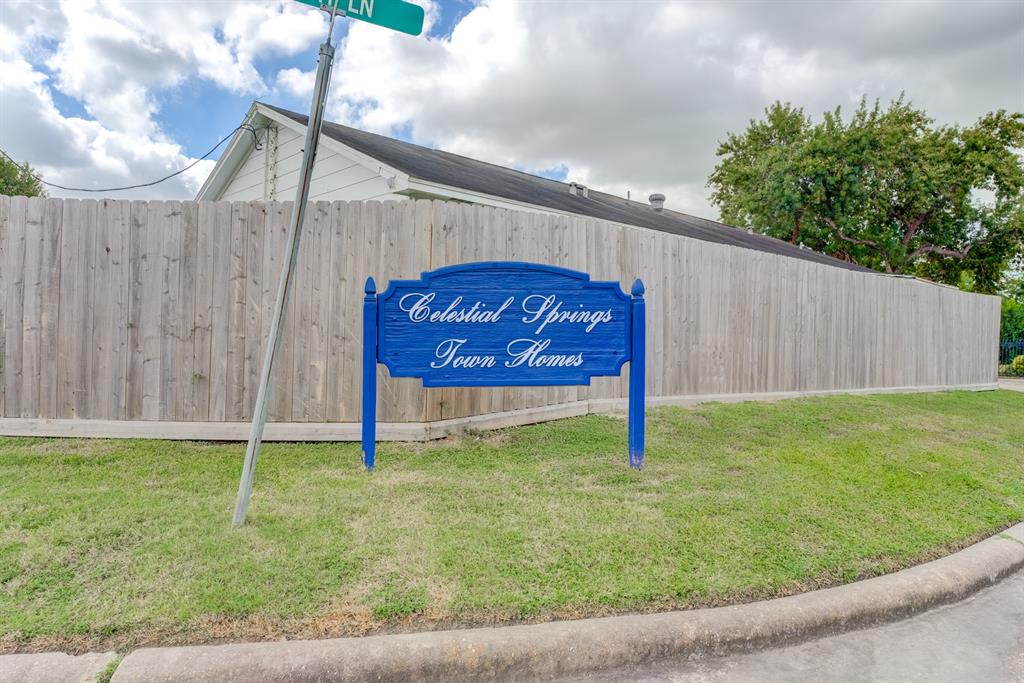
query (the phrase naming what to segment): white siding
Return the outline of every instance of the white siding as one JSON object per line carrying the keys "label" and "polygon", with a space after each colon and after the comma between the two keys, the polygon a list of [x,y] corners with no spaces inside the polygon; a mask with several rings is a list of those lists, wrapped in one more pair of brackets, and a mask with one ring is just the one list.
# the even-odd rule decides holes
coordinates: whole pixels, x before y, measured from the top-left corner
{"label": "white siding", "polygon": [[[264,143],[262,150],[253,150],[220,195],[220,199],[227,201],[276,200],[282,201],[293,200],[298,180],[303,150],[304,136],[288,127],[278,127],[276,178],[273,196],[266,196],[266,168],[268,160],[267,136],[260,136]],[[330,200],[406,199],[392,193],[384,176],[361,165],[352,159],[321,143],[314,171],[309,200],[321,201]]]}

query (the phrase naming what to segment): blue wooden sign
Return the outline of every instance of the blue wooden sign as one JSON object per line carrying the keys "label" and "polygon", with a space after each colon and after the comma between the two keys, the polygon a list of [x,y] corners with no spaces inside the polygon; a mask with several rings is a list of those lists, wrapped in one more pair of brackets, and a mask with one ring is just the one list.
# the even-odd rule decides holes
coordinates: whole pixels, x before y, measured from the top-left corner
{"label": "blue wooden sign", "polygon": [[629,409],[629,464],[640,468],[643,458],[644,364],[644,288],[639,279],[634,283],[631,297],[622,292],[617,282],[593,282],[586,273],[540,264],[513,262],[479,262],[441,268],[424,274],[419,280],[395,280],[378,296],[373,278],[367,279],[364,306],[363,422],[362,431],[364,465],[372,471],[375,460],[376,394],[376,363],[384,363],[392,377],[420,377],[425,387],[589,385],[593,376],[619,375],[624,362],[631,362]]}

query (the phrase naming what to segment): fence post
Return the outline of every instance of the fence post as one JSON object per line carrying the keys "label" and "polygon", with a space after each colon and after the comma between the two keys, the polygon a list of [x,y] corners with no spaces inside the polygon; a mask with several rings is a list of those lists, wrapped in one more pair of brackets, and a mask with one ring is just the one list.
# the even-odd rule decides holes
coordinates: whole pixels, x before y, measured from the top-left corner
{"label": "fence post", "polygon": [[362,396],[362,443],[363,463],[369,472],[373,470],[375,461],[375,444],[377,377],[376,373],[377,355],[377,302],[376,287],[373,278],[369,277],[366,282],[363,312],[363,373]]}
{"label": "fence post", "polygon": [[631,316],[631,350],[629,392],[628,435],[629,467],[638,469],[642,467],[644,458],[645,398],[645,316],[644,285],[638,278],[632,285]]}

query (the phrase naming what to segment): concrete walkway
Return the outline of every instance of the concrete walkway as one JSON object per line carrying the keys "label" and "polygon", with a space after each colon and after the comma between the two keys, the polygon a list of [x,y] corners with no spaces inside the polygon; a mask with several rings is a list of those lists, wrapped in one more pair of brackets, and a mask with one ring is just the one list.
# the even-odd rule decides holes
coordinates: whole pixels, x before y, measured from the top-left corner
{"label": "concrete walkway", "polygon": [[744,655],[695,661],[675,659],[647,667],[622,669],[588,677],[562,680],[595,682],[628,680],[655,683],[801,683],[808,681],[824,681],[848,683],[1024,683],[1024,573],[1019,573],[959,603],[938,608],[901,622],[808,642],[803,644]]}
{"label": "concrete walkway", "polygon": [[118,658],[114,651],[103,653],[89,653],[78,656],[73,656],[61,653],[28,654],[6,655],[0,656],[0,683],[95,683],[106,670]]}
{"label": "concrete walkway", "polygon": [[1000,389],[1004,389],[1021,392],[1024,392],[1024,378],[1009,378],[1001,377],[998,382],[998,386]]}

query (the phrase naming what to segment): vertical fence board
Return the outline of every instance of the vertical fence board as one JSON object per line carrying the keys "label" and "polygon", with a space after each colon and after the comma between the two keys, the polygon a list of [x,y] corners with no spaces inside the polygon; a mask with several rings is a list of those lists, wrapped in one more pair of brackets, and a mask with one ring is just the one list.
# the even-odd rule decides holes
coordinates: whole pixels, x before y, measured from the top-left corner
{"label": "vertical fence board", "polygon": [[[455,212],[452,216],[452,233],[455,237],[456,248],[449,261],[450,264],[478,260],[482,253],[479,243],[482,210],[486,207],[473,204],[461,204],[454,206]],[[446,403],[448,410],[446,417],[462,417],[472,414],[475,406],[482,406],[482,394],[487,389],[476,387],[461,389],[450,389]]]}
{"label": "vertical fence board", "polygon": [[127,399],[129,348],[129,337],[131,314],[131,273],[129,261],[131,251],[132,223],[132,203],[128,201],[118,201],[117,206],[118,211],[117,222],[118,230],[112,238],[111,246],[113,279],[111,295],[111,304],[114,310],[112,318],[114,359],[113,360],[113,419],[125,419],[127,414]]}
{"label": "vertical fence board", "polygon": [[89,403],[90,417],[97,419],[112,419],[113,377],[113,312],[109,296],[114,278],[112,270],[111,243],[113,235],[121,229],[115,223],[116,209],[113,205],[116,200],[102,199],[96,203],[96,226],[91,253],[93,275],[91,284],[93,292],[92,306],[86,315],[91,315],[94,332],[91,339],[93,355],[88,387],[96,393]]}
{"label": "vertical fence board", "polygon": [[[457,263],[457,253],[459,242],[459,235],[455,234],[457,221],[455,217],[457,206],[443,202],[434,202],[433,207],[433,228],[431,238],[431,261],[430,266],[432,270]],[[452,415],[451,408],[455,395],[454,390],[447,388],[435,388],[428,390],[427,409],[428,420],[446,419]]]}
{"label": "vertical fence board", "polygon": [[347,290],[352,298],[335,302],[334,307],[336,315],[334,323],[335,335],[341,335],[343,365],[337,375],[342,379],[335,387],[336,393],[331,403],[339,404],[343,419],[355,421],[361,420],[362,372],[361,355],[358,351],[361,347],[363,325],[362,314],[362,303],[366,278],[373,276],[377,278],[378,290],[383,283],[376,273],[370,246],[367,241],[367,228],[364,218],[365,204],[353,202],[345,206],[338,216],[344,221],[344,252],[335,255],[335,263],[342,262],[344,271],[352,274],[352,278],[347,284]]}
{"label": "vertical fence board", "polygon": [[246,337],[249,321],[249,293],[253,264],[249,262],[251,226],[251,211],[249,202],[235,201],[230,203],[230,232],[229,273],[230,279],[227,342],[227,362],[224,407],[225,419],[230,420],[243,417],[246,411],[247,355],[248,351]]}
{"label": "vertical fence board", "polygon": [[312,286],[316,289],[312,305],[314,323],[316,330],[317,347],[314,357],[315,361],[314,387],[307,391],[319,421],[328,421],[327,386],[330,361],[331,331],[331,314],[332,290],[340,284],[331,268],[334,233],[334,218],[331,202],[318,202],[317,224],[318,244],[316,256],[317,262]]}
{"label": "vertical fence board", "polygon": [[[385,203],[387,241],[394,269],[389,275],[392,279],[416,279],[424,271],[429,269],[428,258],[429,247],[424,232],[423,210],[417,201]],[[389,419],[393,421],[422,421],[424,396],[420,380],[413,378],[393,379],[394,400]]]}
{"label": "vertical fence board", "polygon": [[78,242],[81,231],[81,204],[79,200],[65,200],[63,203],[60,242],[61,257],[60,262],[61,276],[59,282],[58,302],[57,371],[57,418],[74,418],[74,368],[72,355],[72,345],[81,333],[76,324],[76,307],[80,305],[76,296],[78,289],[76,278],[76,271],[80,263]]}
{"label": "vertical fence board", "polygon": [[[437,202],[425,200],[418,200],[418,204],[424,207],[428,215],[426,221],[428,225],[426,235],[426,270],[432,270],[438,268],[443,257],[435,253],[435,238],[438,232],[443,229],[442,218],[440,212],[443,202]],[[435,421],[441,419],[443,403],[443,388],[424,388],[422,412],[424,421]]]}
{"label": "vertical fence board", "polygon": [[[590,219],[585,219],[586,233],[587,272],[596,280],[619,280],[619,273],[616,263],[618,256],[620,231],[603,222]],[[593,378],[586,394],[590,399],[601,399],[617,397],[620,386],[619,379],[604,377]]]}
{"label": "vertical fence board", "polygon": [[5,417],[6,395],[6,374],[9,370],[6,349],[6,331],[5,322],[7,311],[7,285],[11,277],[8,270],[7,257],[9,236],[11,229],[11,197],[0,195],[0,417]]}
{"label": "vertical fence board", "polygon": [[42,272],[43,246],[45,239],[43,228],[44,200],[40,198],[29,198],[25,204],[24,257],[21,358],[22,362],[21,373],[20,417],[34,417],[40,413],[39,389],[40,367],[40,353],[43,277]]}
{"label": "vertical fence board", "polygon": [[99,419],[116,419],[121,389],[116,386],[119,357],[121,353],[118,320],[120,313],[116,300],[119,286],[120,246],[125,229],[122,223],[121,209],[122,203],[116,200],[104,199],[97,203],[96,233],[92,253],[94,271],[92,286],[93,291],[92,322],[94,331],[92,340],[94,357],[91,369],[89,389],[96,394],[90,403],[91,417]]}
{"label": "vertical fence board", "polygon": [[[383,204],[379,202],[366,203],[363,209],[363,232],[366,249],[362,266],[377,277],[378,288],[379,292],[392,277],[393,271],[388,260],[393,255],[386,245]],[[376,367],[378,389],[376,407],[377,420],[386,421],[391,419],[393,412],[388,406],[393,405],[393,392],[394,382],[381,364]],[[357,330],[362,330],[361,314],[356,313],[360,320]],[[361,368],[357,377],[361,377],[362,373]]]}
{"label": "vertical fence board", "polygon": [[175,361],[178,390],[175,398],[174,409],[179,418],[188,421],[198,419],[193,410],[193,396],[202,373],[194,367],[194,341],[196,326],[196,298],[197,276],[196,272],[198,205],[193,202],[183,202],[180,208],[180,246],[177,306],[175,325]]}
{"label": "vertical fence board", "polygon": [[298,315],[295,337],[294,367],[295,387],[292,400],[292,415],[315,421],[325,421],[326,376],[329,326],[331,241],[333,234],[330,202],[317,202],[309,206],[307,224],[308,230],[303,240],[295,311]]}
{"label": "vertical fence board", "polygon": [[[529,214],[512,212],[509,217],[507,246],[508,260],[513,261],[524,261],[529,260],[526,248],[526,243],[530,229]],[[516,387],[507,387],[504,391],[504,410],[508,411],[527,407],[527,389]],[[438,248],[442,249],[448,244],[445,235],[438,237],[435,230],[435,254]],[[454,390],[446,389],[445,401],[450,402],[454,399]],[[446,259],[446,263],[455,263],[454,259],[450,257]],[[446,224],[446,229],[450,231],[456,228]],[[439,238],[442,244],[438,244]]]}
{"label": "vertical fence board", "polygon": [[[267,207],[261,202],[250,202],[248,208],[246,259],[247,269],[246,295],[245,366],[245,380],[243,388],[244,419],[252,418],[258,387],[262,361],[262,347],[264,336],[262,335],[264,262],[263,255],[266,241],[265,226],[267,219]],[[266,277],[273,277],[273,273],[267,272]]]}
{"label": "vertical fence board", "polygon": [[[684,393],[685,383],[683,373],[684,360],[681,355],[681,350],[685,347],[689,332],[687,312],[681,292],[685,265],[681,263],[682,256],[679,241],[669,236],[663,236],[662,267],[662,276],[658,286],[663,287],[665,291],[663,302],[665,323],[661,328],[662,346],[665,354],[664,367],[664,390],[667,395],[678,395]],[[650,279],[646,273],[641,276]]]}
{"label": "vertical fence board", "polygon": [[[243,375],[235,371],[245,349],[236,356],[231,343],[236,301],[240,301],[243,307],[242,318],[244,321],[244,272],[236,272],[232,259],[240,245],[236,242],[241,236],[236,224],[236,204],[221,202],[216,204],[213,219],[216,223],[216,237],[211,239],[213,277],[209,316],[209,358],[206,363],[209,376],[208,420],[213,421],[223,421],[228,419],[230,399],[241,394],[229,390],[229,386],[239,386]],[[208,229],[200,218],[200,237]]]}
{"label": "vertical fence board", "polygon": [[[400,232],[398,207],[395,201],[387,201],[380,204],[379,220],[374,221],[379,227],[379,238],[376,270],[386,282],[407,277],[407,271],[412,262],[410,250],[402,242]],[[408,379],[391,377],[382,366],[378,368],[382,376],[378,394],[378,417],[383,421],[397,421],[401,419],[403,404],[409,400],[407,388]]]}
{"label": "vertical fence board", "polygon": [[[567,253],[568,249],[566,243],[569,238],[569,223],[571,219],[566,216],[553,216],[549,225],[547,240],[548,250],[546,258],[548,263],[558,266],[567,267]],[[578,393],[575,386],[566,386],[564,387],[551,387],[546,389],[545,404],[559,404],[577,400]],[[469,406],[469,414],[472,414],[473,406]]]}
{"label": "vertical fence board", "polygon": [[129,327],[131,317],[130,288],[131,273],[128,262],[131,256],[132,206],[130,201],[104,200],[98,207],[98,238],[95,250],[97,265],[94,304],[97,314],[94,324],[97,359],[92,371],[94,391],[101,392],[99,407],[104,419],[125,419],[127,412],[127,390]]}
{"label": "vertical fence board", "polygon": [[125,413],[127,420],[141,420],[143,412],[145,345],[142,323],[144,270],[148,260],[145,253],[147,235],[148,209],[147,202],[138,200],[130,202],[130,213],[128,242],[128,281],[127,360],[125,398],[126,402]]}
{"label": "vertical fence board", "polygon": [[309,408],[310,397],[303,388],[312,384],[311,352],[318,341],[313,338],[312,321],[312,292],[310,292],[314,278],[315,256],[317,238],[316,231],[318,204],[312,201],[306,212],[299,256],[293,276],[293,293],[288,315],[293,319],[294,333],[294,346],[290,364],[287,370],[293,377],[293,386],[299,390],[292,392],[291,405],[287,407],[289,415],[302,413]]}
{"label": "vertical fence board", "polygon": [[[464,261],[507,261],[507,242],[505,230],[506,222],[498,223],[507,219],[508,212],[504,210],[479,206],[476,220],[470,226],[466,226],[473,237],[471,253],[465,254]],[[464,408],[466,414],[472,414],[476,411],[489,413],[500,412],[504,409],[505,391],[502,387],[474,387],[475,400]]]}
{"label": "vertical fence board", "polygon": [[681,338],[676,338],[675,343],[681,347],[679,351],[679,361],[682,365],[681,372],[682,395],[696,394],[699,376],[698,375],[699,368],[694,351],[698,348],[701,325],[699,314],[699,299],[695,282],[699,281],[697,268],[700,244],[692,240],[680,243],[682,274],[677,280],[676,289],[677,294],[682,300],[680,305],[683,309]]}
{"label": "vertical fence board", "polygon": [[[230,273],[227,261],[228,246],[230,242],[230,214],[225,221],[224,203],[199,203],[195,237],[194,323],[192,335],[192,351],[191,420],[213,420],[211,406],[214,399],[213,356],[214,321],[228,321],[223,295],[229,290],[228,278]],[[224,357],[222,348],[216,363],[218,367],[221,395],[220,401],[223,405],[223,379]],[[219,339],[226,340],[226,326],[222,326],[225,332]]]}
{"label": "vertical fence board", "polygon": [[[267,217],[264,234],[262,293],[261,297],[262,319],[259,342],[260,350],[260,367],[272,319],[279,280],[284,261],[288,257],[286,253],[287,236],[291,210],[291,202],[268,202],[267,207]],[[282,321],[280,329],[280,344],[275,359],[273,383],[268,398],[268,419],[272,421],[288,421],[291,416],[291,399],[293,382],[292,367],[293,334],[295,318],[294,310],[290,305],[289,312]],[[294,287],[290,304],[294,303]],[[258,388],[258,373],[257,384],[253,389],[254,393]]]}
{"label": "vertical fence board", "polygon": [[150,202],[146,208],[145,221],[141,225],[141,231],[136,236],[140,244],[140,276],[142,289],[140,309],[138,313],[139,335],[142,341],[141,360],[141,417],[145,420],[161,420],[161,394],[163,375],[162,368],[163,358],[161,352],[163,340],[166,332],[162,322],[162,306],[164,301],[163,274],[166,267],[163,248],[163,243],[170,228],[165,212],[169,209],[166,202]]}
{"label": "vertical fence board", "polygon": [[160,255],[161,261],[160,328],[162,333],[160,337],[160,420],[183,420],[183,396],[188,385],[180,382],[181,337],[182,319],[181,294],[183,226],[181,201],[169,201],[164,203],[165,211],[160,214],[162,222]]}
{"label": "vertical fence board", "polygon": [[330,276],[327,365],[325,388],[326,418],[330,421],[354,421],[358,419],[355,409],[359,399],[352,399],[351,395],[359,384],[353,375],[360,356],[347,353],[355,344],[354,337],[360,333],[362,327],[355,318],[356,306],[361,304],[363,284],[360,280],[362,272],[354,272],[354,265],[359,259],[357,252],[361,245],[354,213],[358,203],[335,203],[331,206],[331,229],[330,258],[328,268]]}
{"label": "vertical fence board", "polygon": [[5,283],[5,327],[3,331],[5,338],[5,358],[4,391],[6,395],[4,415],[8,417],[21,417],[23,350],[23,317],[26,268],[26,219],[27,199],[23,197],[11,197],[9,208],[9,226],[7,232],[7,245],[4,267],[6,276]]}
{"label": "vertical fence board", "polygon": [[313,329],[313,298],[315,294],[311,291],[315,279],[314,270],[317,266],[318,230],[317,216],[319,209],[316,202],[311,202],[306,211],[299,256],[294,273],[292,301],[289,310],[292,349],[289,366],[281,369],[290,373],[293,390],[287,410],[288,415],[301,414],[312,407],[311,398],[307,390],[314,381],[315,348],[319,345],[319,341],[313,338],[316,333]]}
{"label": "vertical fence board", "polygon": [[[101,201],[86,199],[81,202],[83,222],[79,240],[80,252],[77,256],[82,262],[77,274],[80,290],[78,297],[81,304],[75,308],[76,329],[82,331],[73,348],[76,373],[75,398],[74,402],[76,416],[85,419],[99,417],[105,406],[97,400],[99,391],[104,390],[93,386],[95,368],[106,360],[100,353],[97,331],[108,319],[106,313],[97,320],[97,281],[105,277],[105,257],[101,259],[97,251],[102,240],[100,235]],[[110,387],[108,383],[105,388],[109,391]]]}

